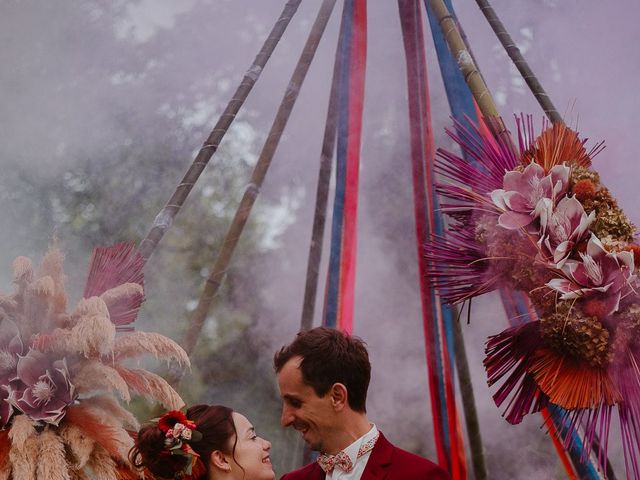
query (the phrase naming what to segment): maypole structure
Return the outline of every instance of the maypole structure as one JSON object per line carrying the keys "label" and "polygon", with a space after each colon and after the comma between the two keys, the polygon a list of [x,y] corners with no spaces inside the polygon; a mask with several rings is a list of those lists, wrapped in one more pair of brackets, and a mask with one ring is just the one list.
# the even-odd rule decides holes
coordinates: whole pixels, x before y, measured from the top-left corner
{"label": "maypole structure", "polygon": [[[618,405],[623,431],[628,472],[640,477],[636,456],[640,434],[634,418],[640,407],[623,401],[640,391],[640,378],[614,371],[614,379],[599,371],[576,375],[577,381],[565,372],[565,384],[558,386],[550,379],[549,366],[558,360],[537,348],[546,341],[541,325],[547,304],[509,285],[498,285],[497,279],[475,285],[471,280],[491,258],[475,256],[472,237],[457,222],[464,222],[465,207],[499,215],[499,222],[522,229],[522,212],[511,212],[508,198],[500,187],[510,173],[523,176],[536,161],[545,175],[553,177],[551,205],[542,213],[536,213],[535,222],[550,222],[555,208],[565,201],[582,201],[584,208],[592,208],[586,219],[581,218],[570,243],[549,255],[551,241],[545,231],[537,243],[544,261],[556,262],[548,270],[562,278],[543,284],[562,295],[562,300],[583,301],[582,296],[615,288],[616,305],[579,304],[583,315],[591,315],[590,326],[602,339],[607,336],[598,321],[620,311],[624,315],[622,334],[634,333],[635,310],[622,302],[631,292],[632,275],[628,256],[621,251],[634,246],[629,238],[619,235],[620,249],[598,250],[596,231],[587,228],[600,211],[590,203],[604,189],[591,171],[565,185],[559,167],[588,169],[597,149],[588,152],[564,123],[487,0],[476,0],[553,125],[539,138],[534,138],[530,120],[521,119],[519,144],[514,143],[462,35],[449,0],[424,0],[456,128],[450,135],[462,146],[464,159],[441,150],[437,161],[430,116],[429,92],[420,1],[398,0],[407,68],[414,208],[427,367],[438,462],[457,480],[467,478],[466,455],[456,403],[455,372],[458,370],[475,479],[488,478],[465,354],[464,343],[452,304],[497,288],[513,328],[488,340],[486,367],[490,383],[500,381],[511,369],[515,370],[495,395],[498,406],[510,397],[506,418],[514,424],[527,413],[540,411],[569,478],[600,478],[598,470],[614,478],[606,457],[606,441],[612,408]],[[333,148],[336,150],[336,186],[322,324],[352,333],[356,276],[358,185],[366,65],[367,8],[365,0],[345,0],[322,150],[314,225],[307,274],[301,329],[310,328],[313,319]],[[188,353],[192,351],[247,221],[336,0],[324,0],[182,344]],[[277,25],[196,159],[140,247],[143,261],[147,260],[211,157],[300,2],[288,1]],[[576,262],[607,255],[621,268],[616,286],[597,286],[577,295]],[[593,392],[576,394],[567,385],[590,382]],[[616,355],[594,354],[596,370]],[[636,361],[635,345],[629,341],[625,366]],[[453,212],[454,226],[447,229],[439,211]],[[440,183],[436,174],[462,182],[462,188]],[[531,244],[537,239],[528,229],[520,232]],[[571,182],[592,182],[578,193]],[[485,227],[474,218],[475,236]],[[587,238],[587,231],[595,235],[594,247]],[[525,341],[537,335],[535,347]],[[423,247],[428,244],[428,255],[423,255]]]}

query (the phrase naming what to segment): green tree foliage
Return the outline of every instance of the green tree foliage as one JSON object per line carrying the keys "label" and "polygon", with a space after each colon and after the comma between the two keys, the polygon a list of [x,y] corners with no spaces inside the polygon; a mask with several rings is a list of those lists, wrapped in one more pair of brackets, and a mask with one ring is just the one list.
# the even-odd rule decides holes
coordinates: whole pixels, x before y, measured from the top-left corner
{"label": "green tree foliage", "polygon": [[[226,66],[209,64],[202,54],[217,34],[211,24],[197,34],[184,35],[199,9],[195,8],[173,18],[173,28],[159,28],[143,40],[140,31],[131,30],[135,12],[144,3],[90,1],[78,2],[11,2],[3,5],[0,26],[5,45],[0,85],[5,113],[0,119],[0,160],[3,165],[0,187],[3,255],[0,264],[7,289],[11,260],[18,255],[40,257],[55,234],[65,254],[71,289],[79,295],[91,248],[121,241],[140,242],[173,191],[229,97],[231,84],[241,78]],[[193,357],[193,370],[186,373],[178,389],[188,403],[223,403],[247,414],[268,439],[284,440],[279,424],[279,405],[268,345],[256,338],[253,329],[260,317],[261,293],[251,274],[251,265],[273,246],[272,210],[278,206],[263,200],[249,222]],[[143,331],[158,331],[179,341],[243,192],[264,136],[251,121],[256,115],[249,111],[240,115],[145,270],[147,299],[138,322]],[[264,40],[254,19],[247,19],[243,27],[250,39]],[[130,406],[142,420],[152,414],[153,407],[137,401]]]}

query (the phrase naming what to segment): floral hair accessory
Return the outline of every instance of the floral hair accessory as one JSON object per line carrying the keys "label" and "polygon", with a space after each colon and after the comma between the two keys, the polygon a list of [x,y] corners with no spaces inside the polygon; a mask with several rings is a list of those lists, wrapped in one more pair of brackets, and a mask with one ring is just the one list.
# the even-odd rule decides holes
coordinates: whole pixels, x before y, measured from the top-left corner
{"label": "floral hair accessory", "polygon": [[183,412],[176,410],[172,410],[155,420],[160,431],[164,434],[165,438],[164,443],[166,450],[160,454],[164,456],[179,455],[185,457],[187,461],[185,465],[176,472],[177,478],[185,479],[194,478],[198,478],[201,473],[202,465],[199,454],[193,450],[189,443],[193,442],[197,442],[202,439],[202,435],[197,429],[196,423],[188,419]]}

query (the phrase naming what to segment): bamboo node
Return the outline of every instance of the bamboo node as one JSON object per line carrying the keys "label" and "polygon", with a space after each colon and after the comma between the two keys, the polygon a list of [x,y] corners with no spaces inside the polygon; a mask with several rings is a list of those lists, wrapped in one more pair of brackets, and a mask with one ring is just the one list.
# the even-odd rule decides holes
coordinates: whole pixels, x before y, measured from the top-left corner
{"label": "bamboo node", "polygon": [[247,185],[246,190],[246,194],[254,198],[256,198],[259,193],[260,189],[255,183],[251,183]]}
{"label": "bamboo node", "polygon": [[251,78],[255,83],[260,75],[262,71],[262,67],[259,65],[252,65],[246,73],[245,76]]}
{"label": "bamboo node", "polygon": [[457,56],[456,60],[460,68],[466,67],[470,67],[475,68],[475,65],[472,57],[468,50],[464,49],[459,52]]}
{"label": "bamboo node", "polygon": [[153,224],[153,228],[159,228],[165,230],[169,228],[172,224],[173,218],[169,210],[165,206],[158,214],[155,218]]}

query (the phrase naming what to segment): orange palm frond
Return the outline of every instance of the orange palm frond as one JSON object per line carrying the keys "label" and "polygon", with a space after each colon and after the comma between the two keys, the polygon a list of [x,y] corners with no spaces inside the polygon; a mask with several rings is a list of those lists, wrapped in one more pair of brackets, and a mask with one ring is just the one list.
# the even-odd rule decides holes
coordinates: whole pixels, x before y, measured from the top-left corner
{"label": "orange palm frond", "polygon": [[133,468],[126,465],[118,465],[115,471],[117,480],[137,480],[141,478],[148,478],[150,477],[143,476],[142,472],[136,472]]}
{"label": "orange palm frond", "polygon": [[620,394],[608,375],[606,369],[593,367],[581,362],[547,349],[539,349],[535,354],[535,358],[530,369],[538,386],[549,398],[552,403],[567,409],[577,409],[597,407],[602,404],[610,406],[622,400]]}
{"label": "orange palm frond", "polygon": [[578,134],[563,124],[555,123],[540,134],[529,148],[522,154],[522,162],[526,165],[533,162],[538,163],[547,172],[557,165],[566,164],[570,166],[574,166],[591,167],[591,157],[600,151],[602,144],[599,144],[588,153],[584,145],[587,140],[580,140]]}
{"label": "orange palm frond", "polygon": [[10,446],[11,446],[9,441],[8,434],[8,430],[2,430],[0,433],[0,472],[4,472],[8,465]]}

